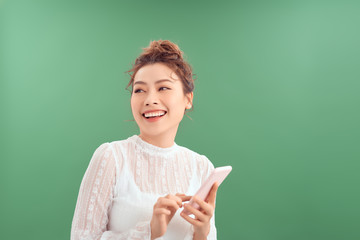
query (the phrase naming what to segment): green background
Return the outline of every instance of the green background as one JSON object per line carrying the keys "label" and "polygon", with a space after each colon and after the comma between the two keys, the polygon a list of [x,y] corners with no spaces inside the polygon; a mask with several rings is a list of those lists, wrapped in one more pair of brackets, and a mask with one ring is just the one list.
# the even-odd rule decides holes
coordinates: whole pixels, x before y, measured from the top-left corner
{"label": "green background", "polygon": [[129,104],[130,94],[124,89],[130,77],[125,73],[141,51],[151,40],[168,39],[177,43],[185,53],[197,76],[192,121],[185,117],[179,130],[176,142],[208,157],[215,166],[232,165],[234,170],[218,191],[216,218],[219,239],[273,240],[345,240],[360,239],[360,125],[360,65],[360,1],[354,1],[153,1],[98,1],[0,0],[0,34],[1,166],[0,230],[2,239],[69,239],[71,223],[81,180],[94,151],[101,143],[124,139],[139,132],[132,118]]}

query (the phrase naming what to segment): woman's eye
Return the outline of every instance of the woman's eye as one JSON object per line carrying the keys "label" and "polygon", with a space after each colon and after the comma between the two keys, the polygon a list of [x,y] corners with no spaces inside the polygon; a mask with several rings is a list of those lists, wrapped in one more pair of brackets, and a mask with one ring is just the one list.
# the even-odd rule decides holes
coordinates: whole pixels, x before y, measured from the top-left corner
{"label": "woman's eye", "polygon": [[144,91],[141,89],[136,89],[135,88],[134,93],[139,93]]}
{"label": "woman's eye", "polygon": [[160,87],[159,90],[160,91],[166,90],[170,90],[170,88],[164,87]]}

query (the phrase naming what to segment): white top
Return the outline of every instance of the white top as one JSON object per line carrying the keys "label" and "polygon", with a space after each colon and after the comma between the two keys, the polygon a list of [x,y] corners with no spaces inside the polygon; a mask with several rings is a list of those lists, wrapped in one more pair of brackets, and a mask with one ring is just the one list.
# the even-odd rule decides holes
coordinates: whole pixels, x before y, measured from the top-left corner
{"label": "white top", "polygon": [[[187,195],[194,195],[203,182],[207,178],[214,168],[213,164],[204,156],[176,144],[168,148],[160,148],[143,141],[139,136],[135,135],[125,140],[103,143],[97,148],[92,157],[81,183],[71,229],[71,239],[99,239],[103,240],[114,239],[120,240],[125,239],[151,239],[150,222],[154,205],[158,198],[170,194],[183,193]],[[179,209],[170,222],[165,235],[161,239],[167,240],[186,239],[192,239],[193,233],[192,225],[186,221],[179,215],[183,209]],[[215,214],[211,220],[211,226],[208,239],[216,240]]]}

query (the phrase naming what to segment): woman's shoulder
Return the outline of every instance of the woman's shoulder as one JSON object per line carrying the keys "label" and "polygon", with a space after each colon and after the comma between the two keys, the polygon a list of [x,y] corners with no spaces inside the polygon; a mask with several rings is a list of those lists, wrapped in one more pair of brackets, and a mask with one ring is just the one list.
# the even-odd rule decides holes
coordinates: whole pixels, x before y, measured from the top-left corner
{"label": "woman's shoulder", "polygon": [[93,157],[93,158],[106,157],[106,159],[109,155],[113,155],[113,152],[121,152],[122,147],[127,147],[127,146],[131,141],[133,137],[129,137],[129,138],[122,140],[115,140],[107,142],[102,143],[97,146],[94,152]]}
{"label": "woman's shoulder", "polygon": [[98,145],[93,154],[92,158],[90,162],[90,165],[97,165],[106,166],[110,168],[115,168],[117,172],[119,172],[123,165],[123,160],[129,150],[129,145],[132,141],[133,136],[123,140],[116,140],[102,143]]}
{"label": "woman's shoulder", "polygon": [[101,147],[103,145],[106,145],[111,148],[111,147],[115,148],[119,150],[126,148],[130,147],[128,146],[134,143],[136,139],[136,135],[132,136],[131,136],[125,139],[119,140],[115,140],[104,143],[101,145],[99,146]]}
{"label": "woman's shoulder", "polygon": [[183,146],[179,146],[180,151],[184,152],[184,153],[192,155],[194,160],[197,162],[198,167],[199,167],[202,169],[213,169],[214,167],[212,163],[208,158],[207,156],[201,153],[199,153],[195,151]]}
{"label": "woman's shoulder", "polygon": [[109,142],[104,142],[97,146],[93,154],[93,158],[96,158],[100,156],[101,155],[107,155],[109,150]]}

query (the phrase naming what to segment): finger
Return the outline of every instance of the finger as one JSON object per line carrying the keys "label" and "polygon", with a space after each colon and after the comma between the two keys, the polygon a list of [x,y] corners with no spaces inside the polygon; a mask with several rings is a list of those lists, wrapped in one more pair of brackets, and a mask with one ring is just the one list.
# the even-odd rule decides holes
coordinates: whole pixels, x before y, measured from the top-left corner
{"label": "finger", "polygon": [[207,215],[211,217],[212,217],[213,213],[214,206],[213,206],[209,203],[207,203],[198,197],[196,196],[194,196],[193,199],[193,201],[199,205],[201,210],[203,210],[205,213]]}
{"label": "finger", "polygon": [[163,208],[156,208],[155,210],[154,208],[153,214],[158,215],[164,214],[165,215],[170,215],[171,213],[171,211],[167,209]]}
{"label": "finger", "polygon": [[181,217],[183,217],[186,221],[195,226],[200,226],[201,222],[197,220],[192,218],[186,214],[182,212],[180,213]]}
{"label": "finger", "polygon": [[184,206],[184,210],[185,208],[189,213],[194,215],[196,219],[201,220],[199,221],[203,222],[207,221],[207,216],[200,211],[189,204],[185,204]]}
{"label": "finger", "polygon": [[213,206],[214,208],[215,206],[216,195],[219,185],[217,182],[215,182],[212,187],[210,192],[207,198],[206,197],[206,202],[207,202]]}
{"label": "finger", "polygon": [[182,206],[180,205],[179,207],[179,205],[175,200],[166,198],[159,198],[158,202],[155,205],[155,207],[160,208],[172,208],[176,210],[180,208]]}
{"label": "finger", "polygon": [[167,195],[166,198],[174,201],[178,204],[179,207],[182,207],[182,201],[181,197],[173,195]]}
{"label": "finger", "polygon": [[192,196],[189,196],[182,193],[177,193],[176,196],[180,197],[182,201],[189,201],[190,200]]}
{"label": "finger", "polygon": [[190,201],[190,200],[192,196],[191,196],[183,195],[185,196],[180,196],[180,197],[182,201],[182,202],[189,201]]}

